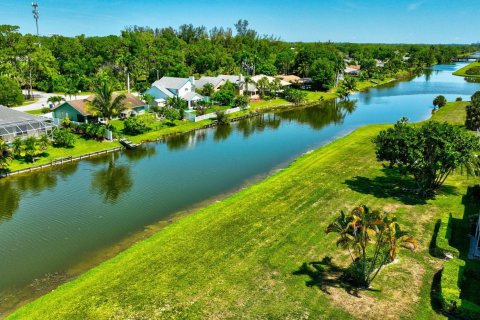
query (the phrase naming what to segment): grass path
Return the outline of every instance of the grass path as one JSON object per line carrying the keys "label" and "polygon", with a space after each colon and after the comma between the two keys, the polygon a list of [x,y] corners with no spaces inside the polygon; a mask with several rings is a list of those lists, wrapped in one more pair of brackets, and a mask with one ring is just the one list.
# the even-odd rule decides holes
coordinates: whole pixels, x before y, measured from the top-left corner
{"label": "grass path", "polygon": [[[374,149],[371,140],[385,125],[372,125],[357,130],[349,135],[299,158],[288,168],[224,200],[186,217],[77,278],[14,313],[11,319],[58,319],[142,319],[146,318],[213,319],[263,318],[268,319],[380,319],[439,319],[443,317],[431,308],[430,291],[434,274],[441,268],[442,262],[430,256],[428,250],[436,221],[446,210],[455,214],[463,213],[462,196],[471,180],[458,175],[452,176],[436,199],[425,202],[403,193],[402,187],[412,182],[385,170],[375,160]],[[361,292],[359,297],[352,296],[325,268],[323,275],[324,290],[313,284],[323,277],[318,271],[300,272],[301,265],[331,256],[335,265],[346,265],[347,256],[335,247],[335,235],[326,236],[323,230],[340,209],[347,209],[361,203],[391,211],[396,210],[400,221],[420,242],[420,248],[415,253],[403,252],[399,263],[391,265],[382,271],[374,284],[376,291]],[[434,115],[435,119],[442,120],[465,113],[462,104],[449,104]]]}

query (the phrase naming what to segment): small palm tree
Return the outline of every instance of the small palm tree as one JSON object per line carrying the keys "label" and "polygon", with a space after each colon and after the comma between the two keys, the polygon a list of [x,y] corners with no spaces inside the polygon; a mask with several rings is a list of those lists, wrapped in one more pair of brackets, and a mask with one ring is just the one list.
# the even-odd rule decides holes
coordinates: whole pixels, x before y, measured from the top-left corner
{"label": "small palm tree", "polygon": [[38,140],[38,143],[41,149],[43,150],[47,149],[47,148],[50,143],[50,139],[47,134],[44,134],[40,136]]}
{"label": "small palm tree", "polygon": [[35,161],[35,157],[37,150],[37,146],[38,146],[36,137],[30,136],[24,140],[24,146],[25,156],[28,161],[33,162]]}
{"label": "small palm tree", "polygon": [[[416,248],[416,241],[405,232],[403,232],[397,222],[396,217],[376,210],[370,210],[367,206],[363,205],[354,208],[351,212],[347,214],[341,211],[339,216],[331,223],[327,227],[325,231],[327,234],[332,232],[337,233],[341,236],[337,241],[337,245],[348,251],[352,260],[352,264],[349,269],[355,283],[363,287],[368,288],[373,280],[374,280],[384,265],[394,260],[398,252],[401,248],[406,248],[412,250]],[[369,249],[371,245],[374,249]]]}
{"label": "small palm tree", "polygon": [[346,77],[343,82],[342,85],[345,89],[349,91],[350,93],[356,91],[357,89],[357,81],[355,78],[351,77]]}
{"label": "small palm tree", "polygon": [[168,98],[167,97],[166,106],[172,108],[179,110],[186,110],[188,106],[187,105],[187,101],[181,98],[182,97],[174,96],[176,97]]}
{"label": "small palm tree", "polygon": [[270,84],[268,80],[268,78],[264,77],[257,81],[256,85],[260,93],[261,98],[262,97],[265,95],[265,91],[266,91]]}
{"label": "small palm tree", "polygon": [[4,171],[8,169],[8,165],[9,163],[12,159],[11,153],[11,149],[8,145],[4,140],[0,138],[0,172]]}
{"label": "small palm tree", "polygon": [[108,125],[112,117],[118,116],[125,108],[124,104],[125,94],[119,94],[113,99],[114,90],[112,84],[107,79],[103,79],[94,87],[95,97],[91,103],[91,107],[94,114],[102,116],[107,124]]}
{"label": "small palm tree", "polygon": [[12,141],[12,149],[14,157],[19,158],[24,148],[24,145],[22,140],[19,136]]}

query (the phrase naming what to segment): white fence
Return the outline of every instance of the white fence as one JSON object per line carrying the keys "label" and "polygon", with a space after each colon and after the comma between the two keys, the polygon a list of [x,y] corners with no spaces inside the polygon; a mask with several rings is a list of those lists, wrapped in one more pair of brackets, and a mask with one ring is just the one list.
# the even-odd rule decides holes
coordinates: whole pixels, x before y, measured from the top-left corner
{"label": "white fence", "polygon": [[[217,117],[216,113],[211,113],[199,116],[194,116],[194,115],[190,113],[187,113],[185,114],[187,119],[192,121],[197,122],[208,119],[215,118]],[[235,108],[227,109],[225,110],[225,114],[229,114],[237,112],[243,109],[239,108],[241,107],[237,107]],[[188,114],[191,116],[187,117],[187,115]]]}

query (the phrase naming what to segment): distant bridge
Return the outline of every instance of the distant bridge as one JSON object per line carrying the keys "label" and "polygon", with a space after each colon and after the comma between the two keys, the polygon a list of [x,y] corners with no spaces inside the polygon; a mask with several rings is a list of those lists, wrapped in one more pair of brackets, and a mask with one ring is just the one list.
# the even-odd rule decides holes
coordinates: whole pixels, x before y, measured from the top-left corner
{"label": "distant bridge", "polygon": [[465,62],[474,61],[478,59],[480,59],[480,57],[476,56],[460,56],[462,57],[458,57],[452,58],[452,61],[457,62]]}

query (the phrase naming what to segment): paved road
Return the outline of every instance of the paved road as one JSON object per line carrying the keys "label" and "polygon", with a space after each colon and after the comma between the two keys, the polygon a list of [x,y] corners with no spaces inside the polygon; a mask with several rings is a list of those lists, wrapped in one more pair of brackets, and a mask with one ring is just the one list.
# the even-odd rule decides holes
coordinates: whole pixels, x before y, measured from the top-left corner
{"label": "paved road", "polygon": [[[37,101],[31,104],[23,106],[15,107],[13,108],[20,111],[24,111],[38,110],[43,108],[44,107],[48,107],[48,103],[47,101],[51,96],[55,96],[60,94],[50,93],[48,93],[36,91],[33,91],[34,96],[39,99]],[[66,101],[72,100],[79,99],[82,97],[86,97],[86,95],[78,96],[77,97],[73,96],[70,99],[68,96],[60,95],[65,98]]]}

